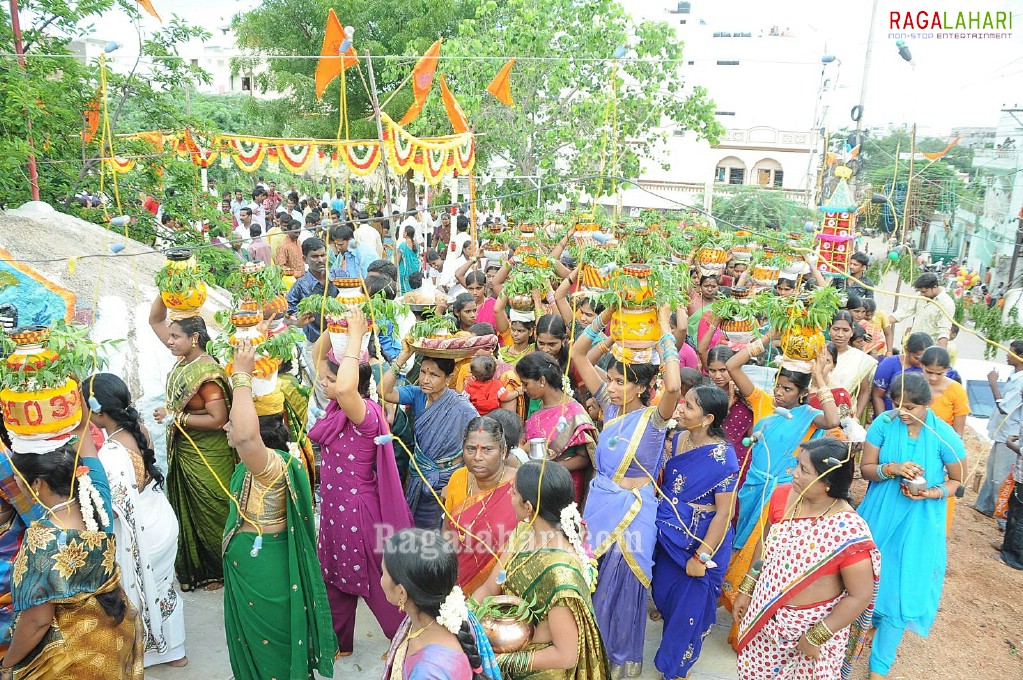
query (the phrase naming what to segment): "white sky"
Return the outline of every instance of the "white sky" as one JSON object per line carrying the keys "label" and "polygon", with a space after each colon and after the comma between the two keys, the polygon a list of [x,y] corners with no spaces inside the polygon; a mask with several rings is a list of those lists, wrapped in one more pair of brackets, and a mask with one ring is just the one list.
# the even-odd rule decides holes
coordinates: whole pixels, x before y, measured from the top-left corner
{"label": "white sky", "polygon": [[[995,126],[1002,105],[1023,105],[1023,4],[1018,0],[929,0],[920,3],[907,0],[878,0],[878,13],[864,122],[866,126],[916,122],[925,134],[946,134],[952,126]],[[853,0],[841,3],[800,0],[769,2],[762,0],[691,0],[693,21],[703,17],[712,30],[758,32],[773,25],[789,29],[807,43],[807,61],[814,61],[827,52],[841,60],[840,86],[833,105],[833,126],[848,124],[847,112],[859,100],[871,7],[871,0]],[[908,40],[915,64],[911,65],[900,58],[894,40],[888,37],[889,11],[919,10],[936,11],[1005,11],[1013,13],[1013,37],[1007,40]],[[229,21],[232,14],[259,4],[254,0],[230,0],[211,3],[207,0],[152,0],[164,19],[174,13],[211,30]],[[93,37],[118,40],[126,45],[114,57],[127,58],[133,51],[134,29],[122,13],[114,13],[97,22]],[[622,0],[629,11],[674,22],[680,17],[665,12],[676,4],[673,0]],[[756,83],[764,90],[765,102],[783,90],[784,83]],[[156,20],[145,16],[142,30],[155,30]]]}

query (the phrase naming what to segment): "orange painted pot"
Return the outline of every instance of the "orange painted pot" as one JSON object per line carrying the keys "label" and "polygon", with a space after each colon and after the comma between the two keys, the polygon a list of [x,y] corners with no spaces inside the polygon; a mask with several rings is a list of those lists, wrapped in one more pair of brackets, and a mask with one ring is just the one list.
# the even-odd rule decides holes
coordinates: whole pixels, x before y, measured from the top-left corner
{"label": "orange painted pot", "polygon": [[600,268],[589,264],[583,264],[580,273],[580,282],[582,286],[591,290],[601,291],[606,290],[610,283],[611,279],[616,273],[613,272],[605,277],[600,274]]}
{"label": "orange painted pot", "polygon": [[697,258],[699,264],[706,265],[712,265],[717,264],[724,265],[728,259],[728,251],[722,248],[702,248],[699,252]]}

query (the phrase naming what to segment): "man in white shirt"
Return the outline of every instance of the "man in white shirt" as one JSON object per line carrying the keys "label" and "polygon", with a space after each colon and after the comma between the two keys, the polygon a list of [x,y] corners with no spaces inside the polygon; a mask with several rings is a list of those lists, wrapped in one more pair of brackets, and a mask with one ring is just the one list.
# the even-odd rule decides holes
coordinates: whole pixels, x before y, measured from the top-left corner
{"label": "man in white shirt", "polygon": [[286,202],[286,208],[292,220],[300,221],[300,223],[304,221],[303,214],[298,209],[294,198],[288,198]]}
{"label": "man in white shirt", "polygon": [[234,198],[230,204],[230,211],[233,216],[237,218],[240,210],[248,204],[244,199],[243,192],[241,189],[236,189],[234,193]]}
{"label": "man in white shirt", "polygon": [[253,212],[251,207],[246,206],[240,209],[238,216],[238,226],[234,228],[234,233],[240,238],[243,244],[247,244],[251,238],[250,233],[250,227],[253,223]]}
{"label": "man in white shirt", "polygon": [[912,305],[896,311],[889,315],[893,323],[901,321],[909,323],[905,335],[909,335],[909,331],[927,333],[939,346],[946,347],[950,337],[955,308],[955,303],[949,294],[942,288],[936,274],[926,273],[918,277],[913,284],[919,295],[928,299],[915,301]]}
{"label": "man in white shirt", "polygon": [[368,267],[371,262],[383,257],[383,245],[379,230],[372,225],[368,214],[360,211],[358,224],[353,235],[358,244],[358,249],[364,277],[368,272]]}
{"label": "man in white shirt", "polygon": [[266,190],[258,187],[253,193],[253,202],[248,206],[251,210],[252,222],[259,225],[261,229],[261,234],[265,236],[266,230],[266,212],[264,208],[264,202],[267,196]]}
{"label": "man in white shirt", "polygon": [[1014,369],[1001,391],[998,386],[998,371],[994,368],[988,375],[988,381],[995,399],[996,409],[992,412],[988,425],[988,435],[993,444],[988,457],[984,480],[977,497],[974,508],[987,516],[993,515],[1001,486],[1009,474],[1016,459],[1016,455],[1005,443],[1011,436],[1020,434],[1021,420],[1023,413],[1023,362],[1012,355],[1023,356],[1023,340],[1015,340],[1010,343],[1011,353],[1007,355],[1007,364]]}

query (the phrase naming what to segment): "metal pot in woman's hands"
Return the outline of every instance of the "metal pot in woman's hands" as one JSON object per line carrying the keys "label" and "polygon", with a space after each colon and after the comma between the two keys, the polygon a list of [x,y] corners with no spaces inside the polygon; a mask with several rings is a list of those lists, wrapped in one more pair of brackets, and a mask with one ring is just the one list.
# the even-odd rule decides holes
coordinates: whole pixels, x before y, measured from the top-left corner
{"label": "metal pot in woman's hands", "polygon": [[919,475],[911,480],[906,481],[905,483],[908,493],[914,496],[920,496],[927,487],[927,481],[925,477],[921,475]]}
{"label": "metal pot in woman's hands", "polygon": [[548,457],[547,446],[547,442],[545,438],[534,438],[529,440],[528,441],[528,458],[531,460],[544,460]]}

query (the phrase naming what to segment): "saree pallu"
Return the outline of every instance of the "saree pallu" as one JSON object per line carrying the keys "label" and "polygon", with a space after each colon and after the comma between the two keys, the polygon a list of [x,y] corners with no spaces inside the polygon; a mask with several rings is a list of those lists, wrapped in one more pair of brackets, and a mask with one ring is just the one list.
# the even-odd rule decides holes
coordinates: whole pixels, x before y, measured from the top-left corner
{"label": "saree pallu", "polygon": [[[937,615],[946,569],[946,522],[947,504],[945,500],[911,500],[903,495],[899,479],[870,483],[858,511],[869,526],[884,561],[875,611],[898,628],[908,628],[925,637]],[[928,488],[946,481],[946,465],[963,460],[966,455],[962,440],[951,427],[928,410],[924,425],[915,440],[909,437],[907,426],[898,418],[887,424],[884,419],[876,419],[867,434],[867,441],[879,448],[879,465],[910,460],[923,468]]]}
{"label": "saree pallu", "polygon": [[118,623],[104,611],[96,596],[109,593],[118,593],[123,598],[113,536],[101,531],[62,530],[40,520],[29,527],[13,570],[13,607],[19,613],[45,602],[54,604],[54,619],[40,643],[32,653],[15,666],[14,677],[18,680],[141,680],[143,676],[143,648],[142,627],[137,624],[135,610],[128,601],[123,619]]}
{"label": "saree pallu", "polygon": [[[846,596],[844,592],[829,601],[789,606],[791,600],[822,576],[838,574],[843,568],[864,560],[871,560],[876,596],[882,557],[874,542],[866,522],[855,511],[849,510],[818,518],[791,518],[792,509],[788,504],[792,486],[786,485],[777,489],[769,504],[768,517],[773,525],[765,541],[763,566],[747,612],[740,626],[738,646],[740,679],[751,680],[768,677],[791,677],[809,680],[837,680],[848,677],[854,658],[859,652],[859,633],[867,628],[873,612],[874,598],[852,626],[857,634],[850,636],[850,626],[837,631],[830,642],[822,646],[819,660],[811,660],[795,649],[800,637],[830,613],[836,604]],[[813,550],[804,549],[808,542],[817,547]]]}
{"label": "saree pallu", "polygon": [[583,509],[587,488],[591,478],[598,431],[585,408],[577,401],[570,399],[564,405],[542,408],[531,415],[524,424],[524,432],[526,439],[544,438],[547,442],[548,451],[550,460],[562,461],[581,455],[589,461],[591,469],[571,470],[575,492],[575,502]]}
{"label": "saree pallu", "polygon": [[414,427],[416,439],[406,490],[406,500],[413,514],[416,528],[437,529],[441,528],[442,508],[434,494],[438,494],[448,482],[452,473],[462,465],[462,441],[465,428],[469,421],[478,415],[468,399],[448,388],[439,398],[414,417]]}
{"label": "saree pallu", "polygon": [[[167,497],[178,519],[180,528],[175,569],[183,589],[191,590],[223,579],[221,539],[228,514],[230,500],[223,490],[228,487],[237,459],[224,430],[204,431],[170,425],[167,429],[167,445],[168,465],[166,480]],[[180,412],[206,381],[214,381],[222,388],[230,408],[230,391],[226,374],[218,363],[200,362],[171,371],[167,381],[166,402],[168,411]]]}
{"label": "saree pallu", "polygon": [[[610,678],[610,670],[601,634],[598,629],[589,588],[575,555],[560,549],[542,549],[534,551],[519,551],[507,566],[507,580],[502,586],[502,591],[529,601],[535,598],[537,604],[533,611],[535,623],[547,618],[551,609],[558,606],[567,607],[571,612],[578,631],[578,660],[575,668],[562,670],[545,670],[514,676],[505,674],[506,680],[593,680]],[[526,651],[534,651],[548,647],[550,643],[529,645]],[[514,545],[518,542],[513,538],[509,545]]]}
{"label": "saree pallu", "polygon": [[[737,488],[741,488],[749,468],[751,455],[751,446],[744,445],[743,440],[749,435],[754,421],[752,409],[736,392],[735,400],[731,405],[722,426],[728,440],[733,446],[739,465],[739,473]],[[733,529],[737,522],[738,513],[733,511],[732,521]]]}
{"label": "saree pallu", "polygon": [[[702,644],[716,620],[717,603],[721,593],[721,586],[731,553],[732,531],[729,527],[719,546],[704,546],[697,538],[704,539],[716,513],[692,505],[714,505],[716,493],[731,493],[735,489],[739,468],[734,449],[728,442],[698,447],[671,457],[665,465],[662,488],[665,497],[657,506],[658,540],[653,569],[652,590],[653,600],[664,621],[664,633],[655,658],[655,667],[667,678],[686,677],[702,652]],[[686,563],[699,552],[711,553],[718,566],[708,570],[702,578],[691,577],[686,572]],[[673,442],[673,453],[678,441],[677,435]]]}
{"label": "saree pallu", "polygon": [[[616,407],[606,407],[605,412],[606,425],[599,438],[595,456],[596,474],[591,482],[584,516],[599,563],[600,576],[593,597],[596,619],[607,641],[607,649],[613,675],[622,672],[631,677],[641,673],[646,623],[647,592],[651,582],[656,531],[656,499],[653,481],[639,488],[628,489],[620,485],[627,478],[656,477],[660,472],[664,451],[664,429],[655,426],[656,408],[650,407],[617,417]],[[603,387],[596,397],[603,402],[606,394]]]}
{"label": "saree pallu", "polygon": [[[240,530],[242,520],[234,503],[224,533],[224,610],[226,639],[235,680],[262,680],[269,677],[294,680],[308,680],[314,669],[326,677],[333,677],[333,658],[337,648],[325,586],[316,553],[316,539],[311,492],[302,461],[288,453],[271,451],[285,460],[285,473],[278,483],[286,485],[287,529],[262,536],[262,547],[253,558],[252,553],[258,533]],[[231,492],[240,505],[245,508],[252,484],[252,476],[244,465],[239,464],[231,481]]]}
{"label": "saree pallu", "polygon": [[116,558],[120,568],[122,588],[138,612],[138,622],[143,631],[145,655],[144,663],[146,667],[180,659],[185,656],[185,631],[184,602],[174,580],[174,565],[178,542],[178,522],[163,491],[152,481],[139,492],[138,477],[145,477],[144,467],[140,474],[141,457],[127,449],[116,440],[108,439],[98,453],[110,483],[112,503],[115,510],[114,531],[116,542]]}
{"label": "saree pallu", "polygon": [[472,593],[487,580],[497,560],[496,555],[501,553],[518,522],[511,500],[514,484],[512,479],[494,488],[466,497],[466,491],[470,474],[463,466],[453,473],[447,488],[446,508],[454,519],[451,528],[456,532],[458,557],[458,584],[465,593]]}

